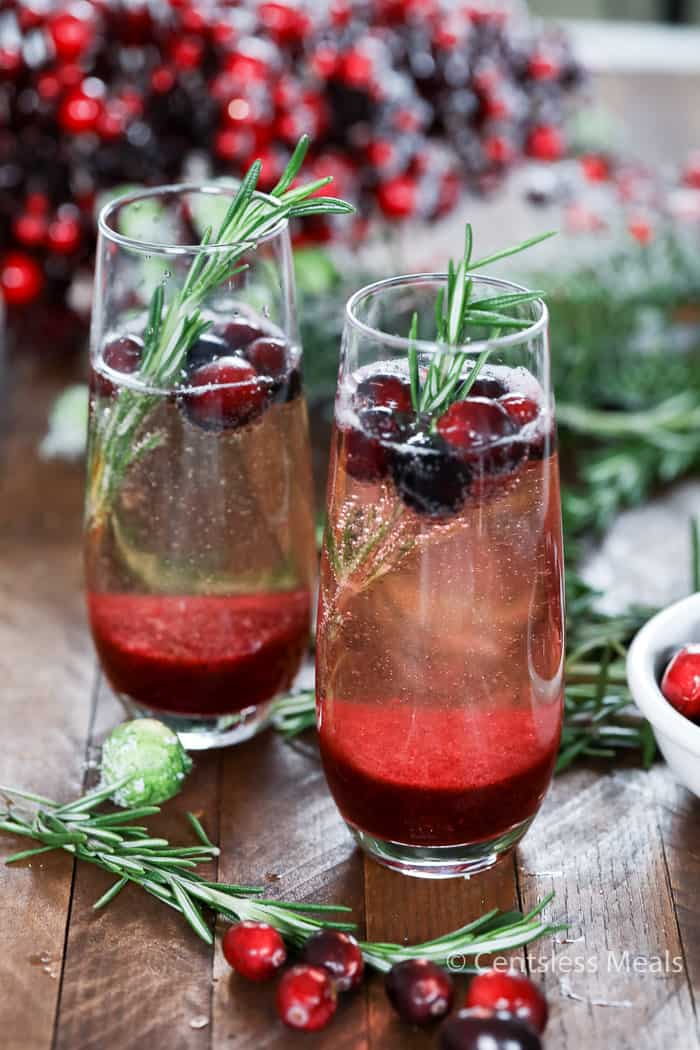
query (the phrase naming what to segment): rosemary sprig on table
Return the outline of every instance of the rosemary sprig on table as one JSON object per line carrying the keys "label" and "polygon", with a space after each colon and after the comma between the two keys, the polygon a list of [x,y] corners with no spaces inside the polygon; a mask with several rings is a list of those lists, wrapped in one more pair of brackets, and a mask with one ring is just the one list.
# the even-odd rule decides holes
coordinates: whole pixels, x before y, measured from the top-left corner
{"label": "rosemary sprig on table", "polygon": [[[514,317],[508,310],[543,298],[543,291],[529,291],[474,298],[474,284],[471,274],[487,265],[528,249],[555,235],[554,230],[531,238],[515,246],[473,261],[473,227],[468,223],[465,229],[465,245],[463,255],[458,264],[449,260],[446,287],[438,291],[435,304],[435,341],[438,345],[438,351],[430,355],[430,361],[423,381],[421,381],[419,353],[415,344],[418,338],[418,314],[413,314],[409,338],[411,344],[408,355],[413,411],[430,415],[441,414],[454,402],[465,399],[492,350],[488,345],[479,355],[466,378],[462,375],[470,353],[459,348],[468,344],[470,331],[476,326],[488,330],[492,339],[496,339],[503,330],[522,330],[531,326],[532,319]],[[442,345],[449,351],[441,352]]]}
{"label": "rosemary sprig on table", "polygon": [[[158,806],[143,806],[100,814],[94,811],[131,778],[127,777],[63,805],[34,793],[0,786],[0,797],[5,795],[6,809],[0,809],[0,830],[37,841],[41,845],[11,855],[5,862],[10,865],[60,848],[115,875],[116,881],[92,906],[97,911],[111,902],[130,881],[182,914],[197,935],[210,945],[214,934],[201,909],[203,905],[230,922],[249,920],[265,922],[277,929],[290,944],[298,947],[321,928],[354,931],[355,923],[326,919],[325,914],[351,912],[347,906],[265,899],[262,887],[221,883],[205,879],[196,872],[197,865],[215,859],[221,851],[210,840],[197,816],[188,812],[188,818],[198,840],[196,845],[172,847],[167,839],[150,835],[147,827],[137,822],[160,811]],[[367,965],[385,971],[398,961],[419,955],[465,970],[465,959],[484,953],[498,952],[522,946],[563,928],[542,919],[541,913],[555,895],[550,894],[530,913],[490,911],[474,921],[446,935],[415,946],[369,942],[360,942]]]}
{"label": "rosemary sprig on table", "polygon": [[[90,453],[92,464],[88,506],[88,519],[99,521],[109,501],[119,488],[128,468],[163,440],[157,432],[137,441],[138,430],[160,399],[147,393],[148,388],[161,390],[173,387],[180,379],[189,349],[212,324],[201,313],[206,297],[246,267],[236,265],[259,241],[285,219],[321,214],[349,214],[355,209],[341,199],[315,195],[333,180],[330,176],[292,188],[307,153],[310,139],[304,135],[299,141],[278,183],[267,197],[255,196],[261,171],[261,162],[256,160],[243,178],[218,230],[207,227],[201,241],[202,250],[196,254],[180,290],[166,305],[163,285],[159,285],[152,294],[144,337],[144,348],[137,377],[147,391],[121,388],[113,407],[102,415],[102,427],[95,435]],[[209,245],[230,245],[230,249],[206,252]]]}

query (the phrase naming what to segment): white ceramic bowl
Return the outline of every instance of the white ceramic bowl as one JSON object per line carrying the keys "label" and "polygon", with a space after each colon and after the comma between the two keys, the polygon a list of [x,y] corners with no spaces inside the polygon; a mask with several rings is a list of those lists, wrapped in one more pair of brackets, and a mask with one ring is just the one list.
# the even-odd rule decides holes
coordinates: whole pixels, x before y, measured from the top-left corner
{"label": "white ceramic bowl", "polygon": [[676,603],[657,614],[639,631],[628,651],[627,664],[627,677],[634,700],[653,728],[659,748],[677,779],[700,798],[700,726],[690,721],[674,709],[662,695],[659,684],[666,665],[677,650],[685,644],[700,642],[700,592]]}

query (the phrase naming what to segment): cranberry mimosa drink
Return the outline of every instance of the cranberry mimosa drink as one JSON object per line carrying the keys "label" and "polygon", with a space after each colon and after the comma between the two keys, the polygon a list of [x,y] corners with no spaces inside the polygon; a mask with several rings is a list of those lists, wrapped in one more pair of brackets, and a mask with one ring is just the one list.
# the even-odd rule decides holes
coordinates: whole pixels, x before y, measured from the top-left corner
{"label": "cranberry mimosa drink", "polygon": [[[474,277],[470,299],[489,303],[499,297],[515,296],[508,308],[518,326],[468,327],[474,341],[455,348],[431,342],[435,300],[446,279],[436,274],[386,281],[358,292],[349,303],[340,374],[329,488],[328,529],[322,562],[317,655],[318,722],[324,767],[334,799],[360,844],[380,861],[411,874],[441,876],[469,873],[490,865],[520,838],[536,813],[552,775],[561,729],[563,648],[562,569],[559,481],[547,363],[546,310],[543,303],[514,286]],[[412,327],[414,339],[400,337]]]}
{"label": "cranberry mimosa drink", "polygon": [[[308,641],[315,554],[311,479],[306,408],[303,396],[287,216],[308,201],[305,187],[268,197],[255,193],[255,178],[247,178],[239,191],[209,187],[167,187],[117,199],[101,215],[91,359],[91,403],[85,550],[90,623],[101,663],[110,684],[132,713],[155,714],[173,726],[188,747],[206,747],[246,738],[263,724],[272,699],[292,683]],[[341,210],[317,196],[310,208]]]}

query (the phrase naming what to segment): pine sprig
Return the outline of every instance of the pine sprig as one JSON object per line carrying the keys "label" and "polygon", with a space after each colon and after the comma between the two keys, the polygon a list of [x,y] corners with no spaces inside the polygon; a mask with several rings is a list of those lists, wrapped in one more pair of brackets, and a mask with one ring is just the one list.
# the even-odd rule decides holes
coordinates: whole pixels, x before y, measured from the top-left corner
{"label": "pine sprig", "polygon": [[[230,250],[201,251],[196,254],[180,290],[166,306],[163,285],[156,287],[150,301],[141,362],[136,378],[148,388],[167,389],[175,386],[181,376],[189,349],[212,325],[201,313],[202,306],[212,292],[245,269],[245,265],[236,265],[260,240],[286,219],[322,214],[349,214],[354,210],[351,204],[336,198],[314,195],[333,180],[330,176],[291,189],[305,159],[309,144],[308,136],[303,136],[299,141],[279,181],[268,197],[256,196],[261,167],[260,160],[254,162],[245,175],[216,233],[208,226],[200,243],[202,249],[212,246],[230,245]],[[91,484],[88,501],[88,518],[94,522],[100,521],[110,500],[118,490],[129,467],[133,464],[137,432],[158,402],[159,397],[125,387],[120,390],[114,405],[104,418],[100,431],[95,434],[91,451]]]}
{"label": "pine sprig", "polygon": [[[418,413],[430,415],[442,414],[452,403],[466,397],[491,352],[490,345],[482,351],[465,380],[463,372],[470,355],[461,348],[469,343],[471,330],[475,327],[488,330],[490,340],[496,340],[503,331],[520,331],[532,326],[530,319],[516,317],[504,311],[541,299],[544,293],[540,290],[491,296],[479,299],[473,299],[474,289],[473,272],[491,263],[526,250],[554,236],[553,230],[474,262],[472,256],[474,239],[472,226],[468,223],[465,229],[465,242],[463,254],[459,263],[449,260],[446,286],[437,292],[435,306],[435,340],[439,349],[432,354],[422,383],[418,346],[418,314],[413,314],[410,328],[408,357],[413,410]],[[449,351],[441,352],[442,345]]]}
{"label": "pine sprig", "polygon": [[[95,814],[95,810],[131,778],[121,780],[63,805],[43,796],[0,785],[0,797],[5,796],[5,810],[0,809],[0,831],[35,840],[42,845],[8,856],[6,864],[14,864],[59,848],[116,876],[115,882],[92,906],[97,911],[109,905],[130,881],[181,914],[197,935],[208,944],[213,944],[213,932],[201,906],[230,922],[249,920],[269,923],[292,945],[299,947],[319,929],[355,930],[355,923],[325,917],[352,911],[346,906],[264,899],[262,887],[210,881],[197,874],[196,867],[217,857],[220,849],[212,843],[197,816],[186,814],[200,844],[173,848],[165,838],[150,836],[146,827],[132,822],[159,812],[159,806],[145,806],[122,810],[117,813]],[[455,931],[416,946],[369,942],[359,944],[366,963],[383,972],[396,962],[408,958],[427,957],[456,969],[466,969],[465,958],[521,947],[564,927],[542,920],[541,913],[555,895],[551,894],[527,915],[495,909]]]}

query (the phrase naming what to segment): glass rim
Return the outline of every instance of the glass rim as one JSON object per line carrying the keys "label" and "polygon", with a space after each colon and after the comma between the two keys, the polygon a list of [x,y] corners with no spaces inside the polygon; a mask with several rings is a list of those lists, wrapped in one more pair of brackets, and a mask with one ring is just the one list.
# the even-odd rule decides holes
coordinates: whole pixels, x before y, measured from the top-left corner
{"label": "glass rim", "polygon": [[[373,340],[395,348],[407,351],[412,347],[423,352],[439,353],[478,353],[487,348],[512,347],[531,340],[547,329],[549,313],[545,300],[539,298],[532,301],[532,305],[539,308],[540,314],[527,328],[492,339],[477,340],[453,346],[433,340],[418,339],[414,340],[375,328],[360,319],[356,312],[359,303],[371,295],[382,292],[390,288],[430,282],[446,284],[449,275],[444,272],[425,272],[412,274],[405,274],[383,279],[364,286],[356,291],[346,302],[345,311],[346,322]],[[514,282],[473,272],[466,275],[477,281],[514,292],[529,292],[527,288]]]}
{"label": "glass rim", "polygon": [[[278,236],[288,228],[288,217],[283,217],[267,232],[250,240],[215,242],[206,245],[198,244],[190,245],[169,243],[164,241],[148,241],[121,233],[110,225],[110,220],[119,209],[135,202],[169,194],[201,193],[205,195],[233,197],[238,191],[240,183],[228,186],[209,181],[166,184],[127,191],[112,198],[104,204],[100,210],[97,223],[100,234],[121,247],[151,255],[193,255],[201,253],[220,252],[237,248],[252,248]],[[274,196],[256,190],[252,196],[279,207],[279,201]]]}

